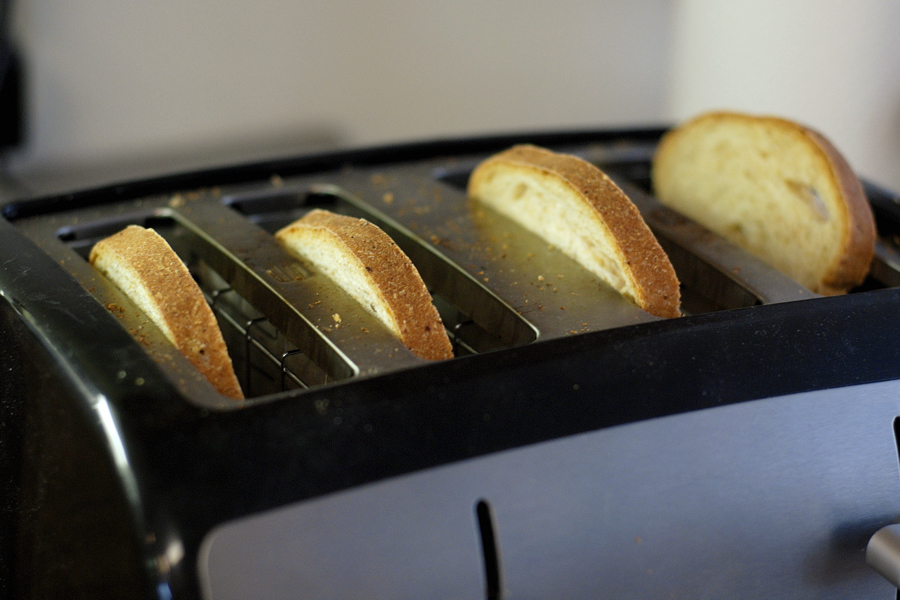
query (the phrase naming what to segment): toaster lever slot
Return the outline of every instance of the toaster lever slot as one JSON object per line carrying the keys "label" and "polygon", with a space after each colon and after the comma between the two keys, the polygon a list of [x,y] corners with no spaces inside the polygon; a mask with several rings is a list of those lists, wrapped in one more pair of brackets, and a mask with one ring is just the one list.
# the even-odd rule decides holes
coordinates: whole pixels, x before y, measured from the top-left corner
{"label": "toaster lever slot", "polygon": [[483,499],[476,502],[476,513],[481,541],[485,575],[485,586],[486,600],[502,600],[502,587],[500,555],[495,528],[493,513],[490,504]]}

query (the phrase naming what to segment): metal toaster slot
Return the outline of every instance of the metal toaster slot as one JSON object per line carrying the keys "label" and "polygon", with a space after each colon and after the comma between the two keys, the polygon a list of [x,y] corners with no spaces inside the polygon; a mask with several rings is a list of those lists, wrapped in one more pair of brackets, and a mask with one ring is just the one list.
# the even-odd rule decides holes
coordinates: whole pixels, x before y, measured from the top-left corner
{"label": "metal toaster slot", "polygon": [[[511,220],[467,198],[464,185],[477,158],[438,160],[408,165],[400,169],[382,170],[378,168],[344,175],[341,184],[406,231],[419,242],[406,250],[411,255],[418,252],[437,254],[466,274],[465,281],[474,282],[500,300],[494,306],[512,309],[492,316],[492,306],[480,300],[477,293],[457,292],[455,303],[468,301],[472,311],[484,311],[483,321],[510,318],[525,320],[543,341],[646,322],[657,318],[643,311],[546,241]],[[434,281],[443,281],[439,272],[428,276]],[[475,313],[462,309],[478,323]],[[440,267],[445,262],[433,261]]]}
{"label": "metal toaster slot", "polygon": [[647,146],[629,156],[604,156],[600,154],[587,157],[610,175],[636,205],[670,259],[682,283],[684,312],[694,314],[814,298],[818,296],[801,285],[698,224],[663,205],[652,196],[651,163],[656,146]]}
{"label": "metal toaster slot", "polygon": [[864,191],[872,207],[876,222],[879,237],[876,243],[868,281],[861,287],[860,291],[882,287],[896,287],[900,285],[900,224],[900,198],[897,194],[869,182],[863,181]]}
{"label": "metal toaster slot", "polygon": [[328,352],[318,352],[320,357],[318,363],[287,338],[283,332],[269,321],[261,311],[233,289],[223,276],[212,267],[202,256],[216,253],[205,240],[180,223],[174,214],[165,208],[148,213],[119,216],[66,226],[58,231],[58,238],[87,261],[91,249],[96,242],[119,231],[131,223],[155,229],[171,246],[186,265],[210,304],[216,316],[241,386],[247,399],[299,388],[306,388],[355,375],[352,365],[331,358],[321,359],[322,355],[328,356]]}
{"label": "metal toaster slot", "polygon": [[[649,151],[640,149],[626,152],[627,161],[600,165],[616,182],[636,205],[670,259],[682,285],[682,311],[687,314],[693,314],[772,303],[813,298],[817,295],[697,224],[669,209],[631,181],[632,176],[642,183],[646,183],[648,164],[640,158]],[[466,188],[473,164],[464,164],[455,169],[442,170],[436,175],[438,179],[462,191]],[[596,163],[601,159],[608,160],[610,153],[598,151],[585,154],[584,158]]]}
{"label": "metal toaster slot", "polygon": [[655,144],[636,149],[631,155],[594,153],[586,157],[610,175],[636,205],[672,262],[682,284],[684,311],[690,314],[815,298],[816,294],[707,229],[663,205],[652,195],[651,164]]}
{"label": "metal toaster slot", "polygon": [[[641,211],[659,237],[659,230],[665,230],[660,241],[674,261],[682,265],[679,275],[683,272],[690,273],[688,281],[708,282],[700,287],[705,298],[688,295],[687,302],[707,303],[704,312],[724,308],[783,301],[785,291],[788,300],[793,299],[793,292],[777,272],[772,276],[759,272],[754,274],[754,284],[749,296],[744,296],[729,282],[732,278],[727,272],[731,262],[744,262],[743,258],[732,258],[733,249],[721,250],[721,243],[715,235],[700,228],[680,215],[664,207],[652,197],[651,161],[655,146],[629,157],[605,156],[601,153],[592,153],[590,159],[621,181],[641,202]],[[868,278],[856,291],[864,291],[900,285],[900,255],[896,241],[899,231],[893,224],[900,213],[900,200],[895,194],[862,180],[864,191],[871,204],[875,215],[880,237],[876,240],[875,251]],[[712,272],[700,262],[685,253],[693,243],[689,240],[702,238],[698,245],[711,247],[703,251],[705,262],[714,268]],[[724,296],[732,300],[725,303],[715,300]],[[740,264],[734,264],[730,270],[740,269]],[[680,238],[681,244],[675,242],[674,238]]]}
{"label": "metal toaster slot", "polygon": [[431,294],[453,344],[455,356],[484,352],[531,342],[537,338],[537,332],[527,321],[466,273],[434,251],[431,247],[394,220],[335,185],[314,184],[274,189],[256,190],[224,197],[222,202],[272,233],[298,219],[314,208],[323,208],[338,213],[366,219],[377,225],[394,240],[416,266]]}
{"label": "metal toaster slot", "polygon": [[686,312],[694,314],[711,311],[816,298],[818,295],[712,232],[663,205],[653,197],[626,181],[617,181],[638,208],[670,259],[682,284]]}
{"label": "metal toaster slot", "polygon": [[900,252],[895,245],[878,238],[875,247],[875,254],[871,265],[870,278],[879,284],[883,287],[895,287],[900,286]]}
{"label": "metal toaster slot", "polygon": [[251,390],[253,397],[324,384],[329,381],[328,374],[292,343],[260,312],[232,289],[222,277],[202,260],[193,265],[192,272],[203,290],[219,321],[222,332],[231,354],[235,369],[244,389]]}

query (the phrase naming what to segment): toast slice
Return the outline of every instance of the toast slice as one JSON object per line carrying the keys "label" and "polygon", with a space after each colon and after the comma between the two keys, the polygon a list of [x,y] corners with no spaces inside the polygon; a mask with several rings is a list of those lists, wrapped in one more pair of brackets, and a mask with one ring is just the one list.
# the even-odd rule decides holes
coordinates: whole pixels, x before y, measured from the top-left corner
{"label": "toast slice", "polygon": [[680,316],[680,293],[678,280],[671,263],[636,207],[621,189],[597,167],[575,156],[557,153],[531,145],[517,145],[480,163],[470,176],[467,190],[470,197],[498,211],[546,240],[647,312],[665,318]]}
{"label": "toast slice", "polygon": [[864,281],[872,259],[876,233],[873,215],[861,185],[845,159],[822,135],[792,121],[774,117],[717,112],[702,114],[667,133],[660,142],[653,161],[652,176],[655,195],[663,203],[726,238],[813,291],[825,295],[843,294]]}
{"label": "toast slice", "polygon": [[183,263],[163,238],[152,229],[132,225],[119,232],[96,243],[89,256],[90,263],[129,297],[157,326],[172,343],[204,376],[217,391],[230,398],[242,399],[243,395],[215,317],[198,286]]}
{"label": "toast slice", "polygon": [[275,235],[279,242],[337,284],[381,322],[415,354],[421,358],[432,360],[453,358],[452,347],[437,310],[432,303],[431,296],[414,265],[393,240],[378,227],[364,220],[315,209],[300,219],[278,231]]}

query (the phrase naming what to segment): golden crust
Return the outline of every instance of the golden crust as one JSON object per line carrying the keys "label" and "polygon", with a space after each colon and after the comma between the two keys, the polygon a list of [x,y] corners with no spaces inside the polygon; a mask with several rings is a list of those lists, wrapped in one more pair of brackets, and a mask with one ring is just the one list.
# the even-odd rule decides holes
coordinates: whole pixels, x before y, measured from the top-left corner
{"label": "golden crust", "polygon": [[874,242],[877,235],[872,211],[859,180],[848,163],[838,150],[822,135],[814,130],[791,120],[775,116],[761,116],[725,111],[714,111],[701,114],[687,121],[664,135],[659,144],[653,162],[654,179],[659,165],[669,161],[669,157],[680,138],[689,128],[702,122],[743,122],[748,124],[766,126],[793,132],[809,141],[811,147],[821,154],[822,159],[829,167],[829,176],[840,193],[842,201],[840,219],[844,224],[841,245],[843,251],[838,253],[818,282],[810,286],[813,291],[826,295],[846,293],[850,289],[861,284],[867,276],[874,253]]}
{"label": "golden crust", "polygon": [[302,229],[315,229],[331,235],[361,264],[368,278],[381,295],[382,303],[396,322],[400,333],[400,340],[415,354],[423,359],[434,360],[453,358],[452,347],[439,315],[432,302],[431,296],[414,265],[393,240],[378,227],[367,221],[316,209],[312,211],[299,220],[277,232],[275,237],[303,256],[303,248],[291,242],[291,237]]}
{"label": "golden crust", "polygon": [[482,162],[471,175],[469,183],[470,196],[477,197],[481,179],[489,177],[492,169],[510,167],[528,169],[565,182],[580,198],[590,206],[615,240],[619,263],[635,292],[637,304],[647,312],[665,318],[680,317],[680,297],[679,282],[671,263],[636,207],[622,190],[598,167],[575,156],[557,153],[528,144],[515,146]]}
{"label": "golden crust", "polygon": [[845,230],[843,243],[844,251],[823,278],[823,287],[819,292],[828,295],[838,294],[862,284],[868,274],[874,253],[874,245],[877,233],[871,207],[866,197],[861,183],[845,159],[829,141],[816,131],[801,127],[818,146],[832,167],[832,173],[844,199],[848,226]]}
{"label": "golden crust", "polygon": [[[163,321],[156,323],[172,342],[221,394],[232,398],[243,399],[242,393],[217,322],[201,291],[185,266],[163,238],[153,230],[133,225],[95,244],[90,254],[90,262],[109,278],[140,307],[145,301],[155,304]],[[117,274],[126,271],[133,277],[133,284],[124,280]],[[152,317],[152,311],[144,309]]]}

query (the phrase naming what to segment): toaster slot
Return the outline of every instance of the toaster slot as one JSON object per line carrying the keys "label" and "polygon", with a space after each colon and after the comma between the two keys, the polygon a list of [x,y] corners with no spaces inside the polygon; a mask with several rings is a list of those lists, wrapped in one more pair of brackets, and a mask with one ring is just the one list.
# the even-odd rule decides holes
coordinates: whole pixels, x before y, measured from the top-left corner
{"label": "toaster slot", "polygon": [[[251,390],[254,396],[272,394],[292,389],[305,388],[323,384],[335,379],[327,370],[312,360],[285,337],[265,316],[231,288],[229,284],[201,259],[194,266],[192,272],[203,290],[221,325],[226,344],[236,350],[235,368],[244,388]],[[349,372],[342,378],[351,376]]]}
{"label": "toaster slot", "polygon": [[[671,237],[681,238],[681,246],[668,239],[669,246],[660,241],[671,255],[683,254],[691,239],[701,237],[700,246],[709,245],[708,241],[718,236],[700,229],[694,232],[673,232],[680,227],[684,230],[697,228],[696,224],[689,224],[685,218],[665,207],[652,197],[652,183],[651,160],[656,147],[649,147],[633,156],[606,155],[602,152],[588,152],[588,158],[629,187],[644,200],[642,211],[652,228],[663,230]],[[864,191],[871,205],[876,221],[879,237],[876,241],[870,272],[865,282],[850,293],[900,285],[900,254],[897,249],[900,230],[900,200],[897,195],[866,181],[861,181]],[[723,279],[731,279],[728,270],[731,263],[745,261],[739,256],[733,259],[734,249],[720,250],[721,242],[715,239],[714,245],[703,252],[705,261],[719,273],[711,272],[688,255],[679,257],[679,263],[684,264],[682,270],[704,270],[707,274],[695,273],[701,282],[711,276],[719,281],[717,287],[723,287]],[[749,298],[750,304],[779,302],[787,290],[789,301],[794,296],[777,271],[771,278],[764,272],[754,272],[751,283],[756,302]],[[718,310],[717,305],[713,302],[708,310]],[[736,264],[730,270],[740,269],[740,265]],[[705,294],[715,298],[718,294]],[[776,288],[774,293],[767,288]]]}
{"label": "toaster slot", "polygon": [[860,291],[882,287],[895,287],[900,286],[900,222],[900,196],[871,183],[863,181],[863,188],[872,208],[876,221],[878,236],[875,246],[875,251],[870,270],[869,279]]}
{"label": "toaster slot", "polygon": [[[179,216],[167,209],[123,215],[65,226],[56,231],[58,238],[86,260],[95,242],[134,224],[153,229],[165,239],[186,265],[212,308],[220,327],[241,386],[247,399],[293,389],[305,388],[352,377],[356,374],[355,366],[316,332],[312,326],[294,326],[291,336],[286,335],[284,327],[278,327],[267,317],[264,303],[254,303],[236,291],[225,277],[229,275],[235,280],[239,268],[226,266],[231,262],[229,258],[179,220]],[[102,290],[94,290],[95,295],[102,295]],[[207,259],[218,255],[217,261]],[[210,263],[218,263],[218,270]]]}
{"label": "toaster slot", "polygon": [[685,291],[686,312],[695,313],[816,298],[818,295],[712,232],[663,205],[652,196],[626,181],[616,181],[638,208],[672,262]]}
{"label": "toaster slot", "polygon": [[870,278],[882,286],[891,287],[895,287],[900,286],[900,254],[896,246],[880,238],[876,240],[875,251],[870,271]]}
{"label": "toaster slot", "polygon": [[427,243],[396,221],[338,186],[321,184],[294,186],[269,190],[258,190],[226,196],[223,203],[272,233],[300,218],[314,208],[322,208],[341,214],[366,219],[381,228],[399,246],[415,265],[431,294],[453,344],[455,355],[478,353],[533,342],[537,337],[537,332],[530,324],[483,285],[438,253]]}
{"label": "toaster slot", "polygon": [[670,259],[682,284],[683,309],[688,314],[693,314],[815,298],[819,296],[716,234],[663,205],[652,194],[652,159],[657,146],[653,144],[629,144],[619,147],[598,146],[585,148],[575,152],[607,173],[633,201]]}
{"label": "toaster slot", "polygon": [[[644,311],[539,236],[498,213],[467,198],[464,188],[474,161],[456,158],[406,166],[402,169],[385,170],[375,169],[343,175],[341,185],[420,240],[427,240],[427,251],[436,254],[466,273],[468,280],[477,282],[513,311],[507,312],[527,321],[543,340],[562,338],[586,332],[606,330],[654,320],[658,318]],[[491,306],[477,302],[477,296],[460,294],[462,300],[474,303],[473,309],[488,310]]]}
{"label": "toaster slot", "polygon": [[[603,164],[601,168],[613,178],[637,207],[671,261],[682,286],[682,310],[686,315],[818,297],[800,285],[697,224],[667,208],[640,187],[632,183],[631,176],[645,185],[649,167],[646,162],[635,158],[632,150],[627,153],[629,160],[624,163]],[[474,164],[465,164],[453,169],[440,169],[435,175],[437,179],[461,191],[465,190]],[[606,154],[597,151],[584,157],[596,162],[600,158],[609,158]],[[638,151],[639,159],[647,151]]]}

